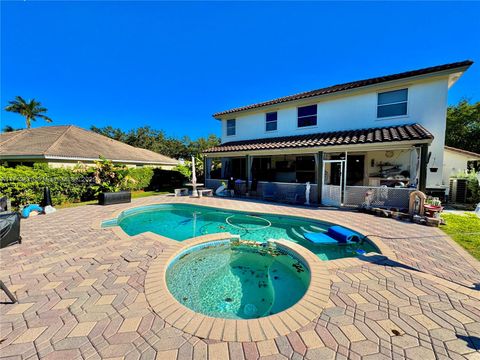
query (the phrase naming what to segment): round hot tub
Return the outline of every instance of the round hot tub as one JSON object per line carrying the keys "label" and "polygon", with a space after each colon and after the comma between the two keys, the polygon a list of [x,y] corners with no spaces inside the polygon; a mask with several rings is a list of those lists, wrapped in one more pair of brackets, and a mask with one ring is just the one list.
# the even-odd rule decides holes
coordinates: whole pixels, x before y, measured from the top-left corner
{"label": "round hot tub", "polygon": [[166,272],[166,282],[168,289],[178,302],[196,312],[213,317],[232,319],[253,319],[275,314],[287,309],[299,301],[304,295],[309,287],[311,275],[304,259],[293,251],[277,243],[263,243],[244,241],[221,240],[199,244],[182,251],[173,258],[168,265]]}

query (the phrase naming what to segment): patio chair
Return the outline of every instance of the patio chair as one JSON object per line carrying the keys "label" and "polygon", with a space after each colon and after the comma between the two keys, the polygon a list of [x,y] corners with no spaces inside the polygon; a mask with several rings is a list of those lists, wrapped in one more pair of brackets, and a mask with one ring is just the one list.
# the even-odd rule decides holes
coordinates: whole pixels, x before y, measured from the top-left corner
{"label": "patio chair", "polygon": [[267,183],[268,184],[264,185],[263,192],[263,199],[266,200],[275,200],[275,195],[274,188],[273,184]]}
{"label": "patio chair", "polygon": [[297,203],[299,199],[299,195],[297,193],[293,192],[288,192],[285,197],[285,201],[288,203],[292,203],[293,204]]}

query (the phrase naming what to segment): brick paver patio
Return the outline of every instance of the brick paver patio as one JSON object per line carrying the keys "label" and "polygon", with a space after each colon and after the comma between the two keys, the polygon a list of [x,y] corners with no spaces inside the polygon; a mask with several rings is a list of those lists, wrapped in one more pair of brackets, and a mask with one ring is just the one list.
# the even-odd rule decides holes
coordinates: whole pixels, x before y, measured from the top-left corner
{"label": "brick paver patio", "polygon": [[[246,201],[211,198],[195,199],[186,198],[152,197],[135,201],[131,204],[102,207],[93,205],[61,210],[51,215],[35,217],[22,221],[23,244],[1,250],[1,278],[20,300],[18,304],[6,304],[7,299],[2,292],[0,302],[0,358],[5,359],[166,359],[390,359],[480,359],[480,265],[438,229],[358,213],[323,209],[308,209]],[[314,320],[296,331],[264,341],[240,341],[236,332],[232,330],[233,341],[223,342],[194,336],[173,327],[152,310],[145,295],[145,278],[151,262],[168,247],[168,243],[146,234],[134,237],[120,236],[110,229],[98,229],[98,223],[116,211],[127,207],[170,201],[182,201],[235,209],[307,216],[346,225],[368,235],[380,243],[388,259],[379,259],[375,262],[356,259],[327,262],[331,286],[328,304]],[[270,331],[280,333],[287,324],[270,322]]]}

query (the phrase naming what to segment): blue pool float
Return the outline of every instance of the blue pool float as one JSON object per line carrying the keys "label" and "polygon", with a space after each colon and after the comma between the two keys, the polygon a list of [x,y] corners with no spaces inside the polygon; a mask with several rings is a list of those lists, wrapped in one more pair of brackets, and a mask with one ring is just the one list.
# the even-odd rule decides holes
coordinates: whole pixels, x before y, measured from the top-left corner
{"label": "blue pool float", "polygon": [[332,226],[328,229],[327,234],[331,237],[335,239],[340,243],[357,242],[360,240],[358,234],[350,230],[340,226],[336,225]]}
{"label": "blue pool float", "polygon": [[22,217],[27,219],[32,211],[43,212],[43,208],[41,207],[37,204],[30,204],[32,205],[28,205],[22,209]]}
{"label": "blue pool float", "polygon": [[317,245],[333,245],[338,244],[338,241],[332,238],[328,235],[324,233],[304,233],[304,237],[311,242]]}
{"label": "blue pool float", "polygon": [[335,225],[328,229],[327,233],[304,233],[304,237],[311,242],[318,245],[323,245],[346,244],[360,241],[358,234],[348,229]]}

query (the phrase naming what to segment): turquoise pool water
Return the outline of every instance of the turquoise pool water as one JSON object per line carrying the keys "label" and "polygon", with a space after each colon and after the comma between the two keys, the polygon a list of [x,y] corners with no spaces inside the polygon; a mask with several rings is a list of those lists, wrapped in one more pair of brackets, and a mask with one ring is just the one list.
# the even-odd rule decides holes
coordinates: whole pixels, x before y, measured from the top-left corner
{"label": "turquoise pool water", "polygon": [[262,317],[278,313],[292,306],[303,296],[307,289],[310,281],[310,272],[303,262],[289,255],[280,248],[262,248],[244,245],[233,245],[228,240],[219,244],[205,247],[189,249],[177,257],[170,265],[167,270],[166,277],[168,289],[178,301],[192,310],[208,316],[235,319],[249,319]]}
{"label": "turquoise pool water", "polygon": [[[270,239],[285,239],[299,244],[307,248],[323,260],[329,260],[341,258],[358,256],[359,252],[369,252],[373,251],[380,252],[369,241],[365,241],[361,244],[343,245],[314,245],[303,237],[304,232],[325,232],[332,224],[296,217],[234,211],[227,211],[222,209],[186,204],[161,204],[135,208],[125,211],[116,219],[104,222],[102,226],[113,226],[118,225],[129,235],[133,236],[148,231],[179,241],[193,237],[212,233],[227,232],[238,235],[243,239],[259,241],[266,241]],[[339,213],[339,216],[348,216],[348,214]]]}

